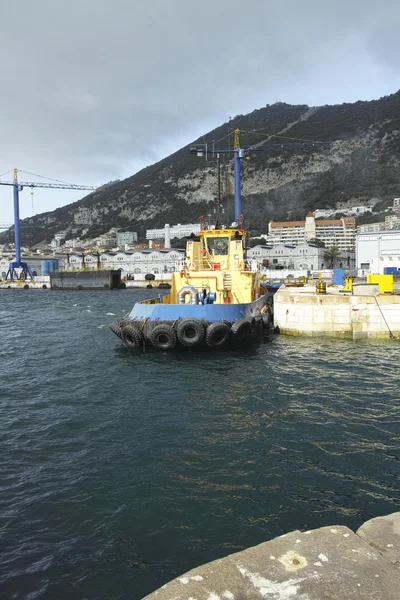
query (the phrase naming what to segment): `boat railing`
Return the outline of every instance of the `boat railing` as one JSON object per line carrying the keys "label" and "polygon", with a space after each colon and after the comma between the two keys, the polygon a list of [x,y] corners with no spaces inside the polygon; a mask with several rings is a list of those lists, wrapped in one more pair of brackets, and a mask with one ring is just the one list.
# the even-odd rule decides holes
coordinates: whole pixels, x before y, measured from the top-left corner
{"label": "boat railing", "polygon": [[205,257],[199,260],[187,260],[176,263],[176,271],[223,271],[227,270],[234,271],[239,271],[256,272],[259,270],[257,261],[253,260],[246,260],[238,262],[233,260],[231,264],[229,264],[228,258],[221,260],[214,259],[213,257]]}
{"label": "boat railing", "polygon": [[222,271],[226,270],[235,271],[239,271],[256,272],[260,270],[256,260],[246,260],[239,262],[234,262],[228,267],[228,260],[220,260],[218,261],[212,257],[205,257],[199,260],[193,260],[177,261],[175,264],[175,271],[181,272],[182,271]]}

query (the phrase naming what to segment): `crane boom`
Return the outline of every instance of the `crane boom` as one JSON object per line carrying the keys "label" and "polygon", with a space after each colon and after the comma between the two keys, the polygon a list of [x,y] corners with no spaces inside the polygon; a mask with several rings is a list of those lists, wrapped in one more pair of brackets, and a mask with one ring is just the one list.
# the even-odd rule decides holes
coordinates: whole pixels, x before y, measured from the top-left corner
{"label": "crane boom", "polygon": [[21,187],[20,192],[23,187],[38,188],[64,189],[77,190],[87,190],[96,191],[94,190],[102,191],[102,188],[72,184],[65,184],[47,183],[35,182],[21,181],[17,183],[11,182],[6,182],[0,181],[0,185],[11,186],[17,185]]}

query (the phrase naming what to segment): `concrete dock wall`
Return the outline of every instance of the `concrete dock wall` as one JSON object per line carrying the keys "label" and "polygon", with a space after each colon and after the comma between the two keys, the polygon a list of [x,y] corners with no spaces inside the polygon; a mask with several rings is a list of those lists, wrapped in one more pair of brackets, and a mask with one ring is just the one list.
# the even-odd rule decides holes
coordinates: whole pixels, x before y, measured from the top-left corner
{"label": "concrete dock wall", "polygon": [[383,517],[378,517],[363,524],[356,533],[343,526],[330,526],[303,532],[295,531],[243,551],[201,566],[182,575],[148,596],[147,600],[258,600],[263,599],[279,600],[399,600],[400,582],[400,512]]}
{"label": "concrete dock wall", "polygon": [[50,273],[50,279],[51,289],[56,290],[75,289],[73,290],[82,289],[90,290],[97,289],[101,290],[106,289],[114,289],[119,287],[121,283],[121,272],[113,270],[95,270],[91,271],[56,271]]}
{"label": "concrete dock wall", "polygon": [[400,296],[396,295],[364,296],[356,296],[339,293],[337,289],[327,294],[315,294],[315,286],[307,286],[303,288],[280,288],[274,297],[274,324],[282,334],[312,336],[332,336],[352,339],[369,338],[387,338],[400,336]]}

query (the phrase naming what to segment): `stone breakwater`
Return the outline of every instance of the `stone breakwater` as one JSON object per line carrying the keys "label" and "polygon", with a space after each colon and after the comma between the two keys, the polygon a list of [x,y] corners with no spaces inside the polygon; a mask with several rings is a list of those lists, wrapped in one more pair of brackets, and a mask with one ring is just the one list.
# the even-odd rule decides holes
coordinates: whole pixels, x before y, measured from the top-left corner
{"label": "stone breakwater", "polygon": [[331,526],[303,532],[295,531],[243,551],[201,566],[177,578],[146,597],[146,600],[257,600],[261,598],[276,600],[400,600],[400,511],[387,516],[375,518],[364,523],[355,533],[345,526]]}
{"label": "stone breakwater", "polygon": [[316,294],[315,284],[297,288],[282,286],[274,296],[274,324],[282,334],[298,336],[327,336],[351,339],[400,337],[400,295],[370,295],[365,285],[366,293],[362,295],[348,294],[341,293],[338,287],[327,288],[327,294]]}

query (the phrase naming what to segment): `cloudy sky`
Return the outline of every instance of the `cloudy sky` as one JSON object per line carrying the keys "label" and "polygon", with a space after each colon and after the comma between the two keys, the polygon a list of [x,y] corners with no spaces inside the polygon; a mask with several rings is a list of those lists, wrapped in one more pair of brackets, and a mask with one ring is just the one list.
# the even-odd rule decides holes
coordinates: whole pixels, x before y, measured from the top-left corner
{"label": "cloudy sky", "polygon": [[[0,0],[1,91],[0,96],[0,176],[14,167],[69,182],[96,186],[116,178],[121,179],[160,159],[235,115],[252,111],[276,100],[313,105],[374,99],[397,91],[400,86],[400,68],[398,36],[400,5],[396,0],[365,0],[358,2],[345,0],[195,0]],[[33,201],[28,189],[21,196],[21,217],[53,209],[82,197],[76,192],[36,190]],[[11,189],[0,186],[0,223],[11,222],[13,218]],[[32,175],[20,177],[32,181]]]}

